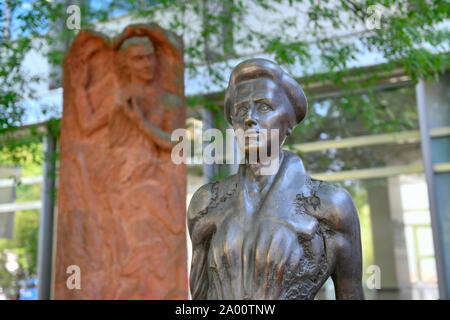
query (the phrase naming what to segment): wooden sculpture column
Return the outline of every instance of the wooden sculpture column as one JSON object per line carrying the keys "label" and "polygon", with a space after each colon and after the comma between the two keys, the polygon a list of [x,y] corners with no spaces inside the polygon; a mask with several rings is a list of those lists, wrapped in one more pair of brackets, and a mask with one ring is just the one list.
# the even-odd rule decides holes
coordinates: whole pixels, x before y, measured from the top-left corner
{"label": "wooden sculpture column", "polygon": [[[182,39],[154,25],[134,25],[126,28],[121,35],[113,39],[88,31],[81,31],[75,39],[64,62],[64,102],[61,129],[61,149],[58,200],[57,234],[54,299],[187,299],[187,268],[185,222],[186,172],[184,166],[172,164],[170,136],[172,130],[185,127],[185,118]],[[76,269],[80,271],[79,288],[74,287],[74,277]]]}

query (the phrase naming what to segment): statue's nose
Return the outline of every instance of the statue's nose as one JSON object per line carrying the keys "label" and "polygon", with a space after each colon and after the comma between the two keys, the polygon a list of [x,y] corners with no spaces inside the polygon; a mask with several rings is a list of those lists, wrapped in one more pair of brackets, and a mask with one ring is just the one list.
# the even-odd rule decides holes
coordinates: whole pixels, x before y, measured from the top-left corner
{"label": "statue's nose", "polygon": [[250,107],[247,114],[245,121],[244,121],[246,126],[249,127],[251,127],[257,124],[254,118],[254,110],[253,106],[250,106]]}
{"label": "statue's nose", "polygon": [[255,120],[254,121],[253,117],[248,116],[245,120],[245,124],[247,127],[251,127],[257,124]]}

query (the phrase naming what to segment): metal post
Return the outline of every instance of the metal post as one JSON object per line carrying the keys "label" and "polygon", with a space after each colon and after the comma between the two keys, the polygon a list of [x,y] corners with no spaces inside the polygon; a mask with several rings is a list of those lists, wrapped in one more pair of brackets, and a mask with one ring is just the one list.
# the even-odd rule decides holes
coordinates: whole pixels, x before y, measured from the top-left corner
{"label": "metal post", "polygon": [[431,143],[427,112],[425,84],[424,80],[421,78],[416,86],[416,97],[418,110],[421,141],[422,156],[424,166],[427,185],[430,212],[434,245],[438,282],[440,299],[449,299],[446,288],[447,283],[446,278],[446,272],[444,262],[444,252],[442,247],[443,241],[440,224],[440,221],[437,210],[433,164],[431,147]]}
{"label": "metal post", "polygon": [[50,129],[43,140],[45,160],[43,166],[43,180],[41,197],[42,205],[40,213],[39,224],[38,253],[38,263],[37,267],[38,271],[38,300],[47,300],[51,298],[52,265],[53,255],[53,237],[54,215],[54,203],[55,181],[55,160],[56,138],[52,133]]}
{"label": "metal post", "polygon": [[[206,132],[205,131],[214,127],[214,115],[213,111],[209,109],[203,108],[202,111],[202,122],[203,126],[202,133]],[[215,165],[213,164],[207,164],[203,163],[203,178],[205,183],[208,183],[214,179],[215,175]],[[204,149],[208,144],[204,142],[203,143],[203,151]]]}

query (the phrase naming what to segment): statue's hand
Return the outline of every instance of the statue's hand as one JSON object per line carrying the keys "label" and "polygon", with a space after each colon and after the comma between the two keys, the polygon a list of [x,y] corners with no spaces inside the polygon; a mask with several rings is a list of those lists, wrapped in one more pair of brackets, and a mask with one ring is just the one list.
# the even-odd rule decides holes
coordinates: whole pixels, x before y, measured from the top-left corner
{"label": "statue's hand", "polygon": [[116,108],[122,112],[145,134],[151,139],[159,146],[164,149],[172,149],[171,135],[158,127],[149,121],[145,116],[133,96],[128,96],[124,97],[119,95],[119,103],[116,104]]}
{"label": "statue's hand", "polygon": [[130,117],[135,120],[142,120],[143,116],[143,115],[140,108],[136,105],[136,102],[134,98],[132,97],[128,97],[125,102],[127,103],[125,104]]}
{"label": "statue's hand", "polygon": [[140,120],[138,109],[140,111],[139,107],[136,104],[135,99],[131,96],[125,95],[127,96],[125,96],[120,93],[119,93],[116,100],[115,107],[117,110],[122,112],[131,120],[135,121]]}

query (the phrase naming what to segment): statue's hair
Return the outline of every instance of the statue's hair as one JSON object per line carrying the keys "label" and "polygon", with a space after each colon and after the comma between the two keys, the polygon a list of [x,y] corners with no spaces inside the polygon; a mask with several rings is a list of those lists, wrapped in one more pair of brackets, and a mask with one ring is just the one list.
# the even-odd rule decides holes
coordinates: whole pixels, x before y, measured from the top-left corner
{"label": "statue's hair", "polygon": [[224,103],[225,115],[228,122],[232,125],[232,118],[233,102],[235,98],[235,88],[237,84],[244,81],[259,78],[265,78],[270,79],[273,81],[283,89],[294,110],[296,117],[296,124],[300,123],[306,115],[307,111],[307,100],[305,95],[299,84],[291,76],[281,69],[278,65],[271,61],[265,59],[258,58],[254,59],[250,59],[240,63],[234,68],[231,74],[227,90],[226,91]]}
{"label": "statue's hair", "polygon": [[148,48],[151,53],[154,53],[154,47],[152,43],[148,37],[140,36],[135,36],[125,40],[121,45],[120,48],[120,50],[125,50],[134,45],[144,45]]}

